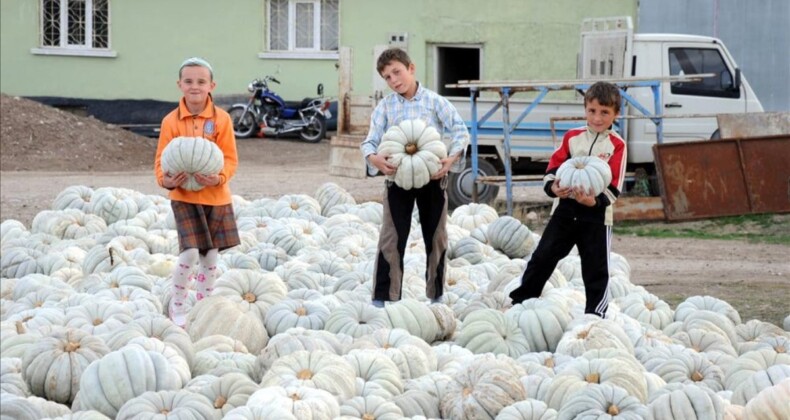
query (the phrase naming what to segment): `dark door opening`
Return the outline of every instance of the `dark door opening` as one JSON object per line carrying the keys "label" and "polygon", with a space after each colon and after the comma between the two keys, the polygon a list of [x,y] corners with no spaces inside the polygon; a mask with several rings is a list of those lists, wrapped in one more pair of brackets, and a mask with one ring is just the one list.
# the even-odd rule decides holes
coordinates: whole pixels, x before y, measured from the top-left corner
{"label": "dark door opening", "polygon": [[480,80],[480,48],[474,47],[440,47],[437,47],[437,81],[438,93],[444,96],[469,96],[469,89],[463,88],[446,88],[445,85],[457,83],[460,80]]}

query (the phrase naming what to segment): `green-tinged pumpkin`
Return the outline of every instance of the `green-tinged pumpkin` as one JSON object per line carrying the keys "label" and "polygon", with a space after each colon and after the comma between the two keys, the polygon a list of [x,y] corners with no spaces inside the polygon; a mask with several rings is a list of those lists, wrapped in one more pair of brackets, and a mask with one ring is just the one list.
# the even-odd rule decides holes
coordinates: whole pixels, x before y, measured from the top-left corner
{"label": "green-tinged pumpkin", "polygon": [[162,153],[160,162],[163,172],[173,175],[183,172],[188,176],[187,180],[181,187],[190,191],[198,191],[205,187],[198,183],[194,176],[198,174],[205,175],[216,175],[221,171],[224,165],[224,158],[222,150],[215,143],[200,137],[176,137],[169,142]]}
{"label": "green-tinged pumpkin", "polygon": [[389,163],[397,168],[395,175],[388,175],[388,179],[394,181],[396,185],[406,190],[421,188],[427,185],[433,175],[441,169],[442,165],[441,160],[447,157],[447,149],[441,138],[441,134],[433,127],[421,120],[405,120],[389,128],[384,134],[378,148],[378,154],[386,158]]}

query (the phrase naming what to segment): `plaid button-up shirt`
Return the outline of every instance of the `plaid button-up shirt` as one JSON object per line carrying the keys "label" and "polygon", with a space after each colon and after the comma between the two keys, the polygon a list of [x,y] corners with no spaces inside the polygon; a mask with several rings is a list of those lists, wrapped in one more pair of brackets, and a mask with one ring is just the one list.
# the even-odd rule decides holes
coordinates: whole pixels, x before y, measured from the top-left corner
{"label": "plaid button-up shirt", "polygon": [[447,99],[428,89],[419,84],[415,94],[410,100],[397,93],[392,93],[383,98],[376,107],[371,117],[370,127],[366,140],[359,145],[370,176],[375,176],[379,170],[367,162],[367,156],[376,153],[382,137],[387,129],[405,120],[412,119],[422,119],[442,133],[449,132],[451,140],[448,150],[448,157],[461,153],[459,159],[454,162],[450,170],[454,172],[460,172],[465,166],[465,155],[469,140],[469,136],[465,123],[454,106]]}

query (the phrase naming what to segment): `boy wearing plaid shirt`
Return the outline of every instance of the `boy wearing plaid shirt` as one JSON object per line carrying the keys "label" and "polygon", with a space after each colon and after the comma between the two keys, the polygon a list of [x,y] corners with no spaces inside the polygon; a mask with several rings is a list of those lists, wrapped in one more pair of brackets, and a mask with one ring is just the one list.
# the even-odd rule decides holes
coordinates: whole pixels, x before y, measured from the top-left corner
{"label": "boy wearing plaid shirt", "polygon": [[452,139],[447,158],[442,159],[442,166],[427,185],[418,189],[404,190],[390,181],[386,182],[383,204],[383,219],[379,239],[373,284],[372,301],[375,306],[383,307],[385,301],[396,301],[401,300],[404,257],[405,248],[411,225],[412,213],[415,203],[418,209],[427,256],[426,279],[426,295],[433,302],[438,302],[443,294],[448,240],[446,227],[447,213],[447,175],[449,171],[458,172],[465,167],[465,153],[469,139],[465,124],[455,108],[448,100],[421,85],[415,78],[415,65],[404,50],[393,48],[383,52],[377,61],[377,70],[394,92],[382,99],[373,112],[367,137],[360,147],[367,164],[369,175],[374,176],[379,172],[385,175],[393,175],[397,168],[388,161],[388,156],[377,155],[377,148],[385,131],[405,120],[421,119],[442,133],[446,129],[451,133]]}

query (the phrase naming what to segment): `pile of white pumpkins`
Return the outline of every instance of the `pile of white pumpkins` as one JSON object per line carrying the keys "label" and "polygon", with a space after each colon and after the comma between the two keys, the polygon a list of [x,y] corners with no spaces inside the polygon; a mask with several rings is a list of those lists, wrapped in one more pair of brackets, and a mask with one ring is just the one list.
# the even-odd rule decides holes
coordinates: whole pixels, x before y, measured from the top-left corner
{"label": "pile of white pumpkins", "polygon": [[252,200],[232,197],[242,244],[221,254],[214,295],[197,303],[191,293],[187,328],[176,327],[165,315],[171,295],[170,274],[178,252],[177,236],[168,199],[121,188],[68,187],[56,197],[51,210],[39,212],[29,227],[13,219],[2,222],[0,313],[0,415],[4,419],[139,419],[152,418],[185,419],[565,419],[588,418],[657,419],[790,419],[790,317],[784,320],[784,328],[757,320],[743,321],[731,304],[711,296],[691,296],[675,308],[629,281],[629,266],[624,257],[612,253],[610,286],[612,299],[606,319],[584,314],[584,294],[578,255],[563,258],[540,297],[513,306],[507,295],[516,286],[539,237],[514,217],[500,216],[490,206],[471,204],[455,209],[448,221],[450,242],[444,303],[432,304],[425,298],[425,252],[416,212],[406,248],[403,300],[378,308],[370,303],[372,275],[382,208],[377,202],[357,203],[347,191],[329,182],[314,193]]}

